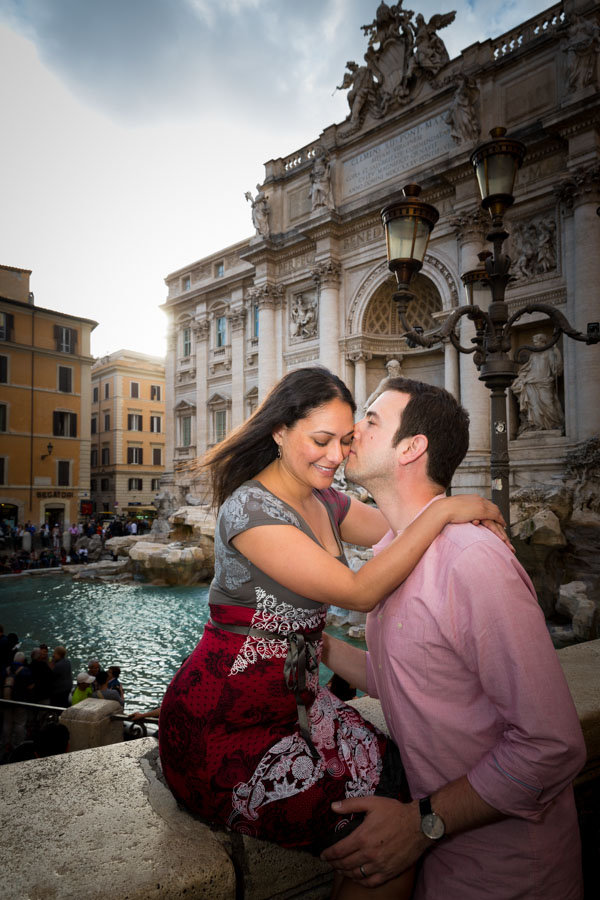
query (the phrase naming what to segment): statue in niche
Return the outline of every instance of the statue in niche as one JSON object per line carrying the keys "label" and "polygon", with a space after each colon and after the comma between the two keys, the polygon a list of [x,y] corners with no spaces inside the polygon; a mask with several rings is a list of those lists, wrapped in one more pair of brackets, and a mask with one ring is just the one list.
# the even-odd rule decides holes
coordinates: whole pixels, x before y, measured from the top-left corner
{"label": "statue in niche", "polygon": [[270,210],[270,206],[268,202],[268,197],[260,185],[256,184],[257,193],[254,199],[250,191],[245,193],[245,199],[251,203],[252,213],[252,221],[258,235],[265,237],[269,237],[270,233],[269,214]]}
{"label": "statue in niche", "polygon": [[[519,403],[520,421],[518,432],[519,436],[526,432],[545,430],[563,430],[564,422],[564,414],[559,400],[557,381],[563,370],[562,358],[557,346],[552,346],[548,350],[531,353],[528,361],[521,366],[519,373],[512,386],[512,391]],[[543,346],[547,340],[545,334],[536,334],[533,338],[534,345]]]}
{"label": "statue in niche", "polygon": [[290,331],[291,338],[311,338],[315,336],[317,332],[317,300],[315,296],[299,294],[294,297],[290,313],[291,320]]}
{"label": "statue in niche", "polygon": [[595,80],[598,53],[600,49],[600,28],[597,22],[585,16],[575,15],[573,23],[569,31],[567,42],[563,49],[567,54],[567,83],[570,91],[575,91],[593,84]]}
{"label": "statue in niche", "polygon": [[476,90],[476,86],[472,79],[460,72],[456,82],[456,90],[450,108],[444,117],[445,122],[450,125],[452,139],[458,144],[477,141],[480,133],[480,127],[474,107],[474,94]]}
{"label": "statue in niche", "polygon": [[417,67],[424,71],[428,79],[433,79],[438,73],[449,61],[449,55],[441,38],[437,35],[437,31],[451,24],[455,18],[457,12],[453,11],[445,14],[435,14],[427,23],[422,14],[418,13],[415,20],[416,24],[412,26],[415,34],[415,50],[413,60],[413,68]]}
{"label": "statue in niche", "polygon": [[315,149],[315,153],[312,171],[310,175],[311,186],[310,191],[312,210],[324,207],[331,210],[335,208],[333,197],[329,156],[325,148],[319,144]]}
{"label": "statue in niche", "polygon": [[387,373],[381,380],[375,389],[368,398],[365,403],[365,412],[378,396],[385,391],[388,379],[402,376],[401,360],[395,359],[391,359],[386,364]]}
{"label": "statue in niche", "polygon": [[537,257],[540,271],[544,273],[556,268],[556,224],[554,218],[550,218],[540,222],[537,229],[538,248]]}

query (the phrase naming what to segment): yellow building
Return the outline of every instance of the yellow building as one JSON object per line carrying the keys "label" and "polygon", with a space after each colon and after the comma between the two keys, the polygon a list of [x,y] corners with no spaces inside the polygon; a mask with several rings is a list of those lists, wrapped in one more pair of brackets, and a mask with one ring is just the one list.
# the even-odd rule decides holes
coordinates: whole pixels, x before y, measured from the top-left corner
{"label": "yellow building", "polygon": [[156,511],[152,502],[159,490],[159,481],[165,466],[165,372],[163,358],[126,350],[120,350],[95,361],[92,370],[91,439],[91,497],[95,513],[116,513],[131,516],[152,517]]}
{"label": "yellow building", "polygon": [[60,524],[61,530],[80,517],[83,505],[89,502],[90,407],[92,358],[90,352],[90,336],[97,322],[36,306],[29,288],[30,271],[7,266],[0,266],[0,518],[12,524],[30,522],[38,529],[41,523]]}

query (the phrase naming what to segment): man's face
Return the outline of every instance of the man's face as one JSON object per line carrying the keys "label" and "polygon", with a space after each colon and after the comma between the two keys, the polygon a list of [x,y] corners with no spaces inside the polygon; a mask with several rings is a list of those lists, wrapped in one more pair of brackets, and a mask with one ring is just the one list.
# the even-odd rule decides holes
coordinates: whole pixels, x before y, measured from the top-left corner
{"label": "man's face", "polygon": [[383,393],[370,405],[364,419],[355,424],[354,437],[345,469],[346,475],[350,480],[367,488],[374,481],[385,480],[393,476],[397,466],[397,448],[392,447],[392,440],[400,424],[402,413],[410,399],[410,395],[392,390]]}

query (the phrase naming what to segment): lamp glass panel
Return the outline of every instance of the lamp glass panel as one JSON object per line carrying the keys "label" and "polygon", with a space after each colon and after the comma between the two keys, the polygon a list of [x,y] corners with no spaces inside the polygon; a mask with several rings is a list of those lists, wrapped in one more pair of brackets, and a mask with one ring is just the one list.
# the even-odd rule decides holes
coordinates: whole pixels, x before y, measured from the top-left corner
{"label": "lamp glass panel", "polygon": [[516,170],[516,160],[509,154],[499,154],[486,156],[477,167],[476,174],[482,199],[496,194],[512,194],[513,190]]}
{"label": "lamp glass panel", "polygon": [[397,259],[409,259],[413,258],[422,261],[427,247],[430,231],[429,224],[420,218],[412,217],[400,217],[389,221],[386,230],[388,259],[391,260]]}

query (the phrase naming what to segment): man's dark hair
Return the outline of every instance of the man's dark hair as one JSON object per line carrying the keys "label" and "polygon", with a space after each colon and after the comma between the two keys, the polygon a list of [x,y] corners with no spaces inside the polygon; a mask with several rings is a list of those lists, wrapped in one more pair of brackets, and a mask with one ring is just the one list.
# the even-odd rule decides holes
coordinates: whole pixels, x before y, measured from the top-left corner
{"label": "man's dark hair", "polygon": [[402,377],[395,377],[387,380],[384,390],[394,390],[410,395],[410,399],[402,413],[401,423],[393,438],[392,444],[395,448],[402,439],[419,434],[425,435],[428,440],[428,454],[427,475],[432,482],[446,489],[450,486],[455,471],[464,458],[469,446],[469,416],[467,412],[447,390],[432,385]]}

